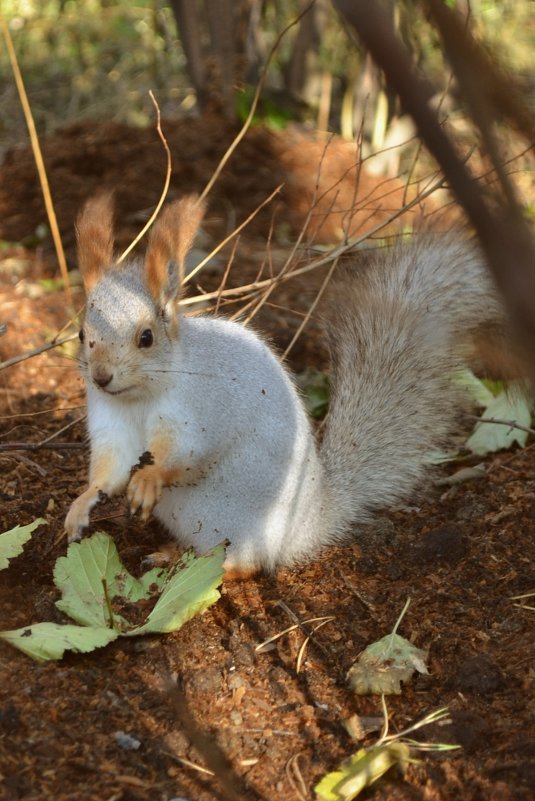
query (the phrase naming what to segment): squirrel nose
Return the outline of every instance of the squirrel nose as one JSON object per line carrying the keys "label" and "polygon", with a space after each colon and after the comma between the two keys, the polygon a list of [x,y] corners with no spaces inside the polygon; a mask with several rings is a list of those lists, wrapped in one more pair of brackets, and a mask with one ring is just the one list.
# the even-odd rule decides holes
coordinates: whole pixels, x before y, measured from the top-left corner
{"label": "squirrel nose", "polygon": [[104,388],[110,383],[113,377],[112,373],[105,371],[97,371],[93,376],[93,380],[99,387]]}

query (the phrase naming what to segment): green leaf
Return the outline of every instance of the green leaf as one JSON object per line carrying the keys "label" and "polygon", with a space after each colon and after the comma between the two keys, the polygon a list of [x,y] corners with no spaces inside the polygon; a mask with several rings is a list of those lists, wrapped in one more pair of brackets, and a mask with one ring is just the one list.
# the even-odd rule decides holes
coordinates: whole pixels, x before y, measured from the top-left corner
{"label": "green leaf", "polygon": [[494,395],[485,382],[477,378],[473,372],[469,368],[464,368],[457,371],[454,376],[454,381],[458,384],[466,389],[473,400],[481,407],[485,408],[494,400]]}
{"label": "green leaf", "polygon": [[[65,650],[87,652],[103,646],[119,637],[178,630],[187,620],[217,601],[220,595],[216,588],[223,578],[224,545],[219,546],[205,556],[197,557],[190,553],[184,554],[177,570],[171,576],[171,571],[155,568],[138,579],[131,575],[122,564],[112,539],[102,531],[87,539],[70,545],[66,556],[58,558],[54,571],[54,582],[63,594],[56,606],[81,625],[61,625],[49,623],[38,623],[13,631],[0,632],[0,637],[37,660],[60,659]],[[145,623],[136,627],[112,609],[112,601],[119,599],[123,604],[132,604],[152,597],[160,590],[161,595]]]}
{"label": "green leaf", "polygon": [[33,532],[38,526],[47,524],[46,520],[42,518],[38,518],[31,523],[24,526],[17,525],[12,529],[0,535],[0,570],[7,568],[10,560],[22,553],[24,545],[30,539]]}
{"label": "green leaf", "polygon": [[409,681],[415,671],[422,673],[428,673],[425,661],[427,657],[426,651],[417,648],[404,638],[392,632],[369,646],[362,652],[354,665],[348,671],[347,678],[350,688],[360,695],[369,694],[401,694],[401,682]]}
{"label": "green leaf", "polygon": [[[70,544],[66,556],[57,559],[54,570],[54,583],[62,593],[62,598],[55,603],[58,608],[78,623],[85,626],[110,627],[110,615],[105,592],[110,600],[117,596],[131,603],[150,597],[152,584],[161,587],[167,571],[157,568],[150,571],[140,579],[133,577],[122,564],[113,540],[103,532],[99,532],[94,535],[77,543]],[[114,626],[122,630],[130,627],[128,621],[119,614],[113,614]]]}
{"label": "green leaf", "polygon": [[370,785],[383,775],[393,766],[397,764],[404,768],[410,760],[410,750],[407,744],[396,742],[390,744],[376,746],[369,749],[361,749],[347,760],[342,763],[339,770],[326,774],[316,786],[315,791],[322,801],[350,801],[358,796],[362,790]]}
{"label": "green leaf", "polygon": [[[506,449],[516,443],[524,448],[529,432],[501,423],[481,422],[476,424],[474,431],[467,441],[466,445],[474,454],[482,456],[502,449]],[[503,391],[488,404],[481,418],[483,420],[490,420],[494,419],[511,422],[527,428],[531,427],[531,406],[522,390],[516,385],[512,384],[507,392]]]}
{"label": "green leaf", "polygon": [[185,567],[168,579],[160,597],[147,619],[145,624],[129,632],[129,635],[134,635],[159,632],[164,633],[177,630],[190,618],[206,609],[219,599],[220,594],[216,588],[221,583],[223,576],[223,563],[225,556],[225,545],[220,545],[204,556],[196,557],[186,554]]}
{"label": "green leaf", "polygon": [[106,645],[118,637],[120,633],[110,628],[87,627],[72,625],[64,625],[47,622],[34,624],[15,630],[0,632],[0,638],[38,661],[55,660],[62,658],[66,650],[85,653]]}

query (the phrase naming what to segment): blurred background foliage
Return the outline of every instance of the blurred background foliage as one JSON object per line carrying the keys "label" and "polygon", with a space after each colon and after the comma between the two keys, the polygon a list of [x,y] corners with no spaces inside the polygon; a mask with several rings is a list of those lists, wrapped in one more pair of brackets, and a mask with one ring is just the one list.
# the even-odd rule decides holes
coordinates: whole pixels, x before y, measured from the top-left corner
{"label": "blurred background foliage", "polygon": [[[3,0],[2,9],[12,36],[39,133],[45,134],[65,122],[90,118],[146,125],[155,114],[148,93],[151,88],[157,97],[164,117],[174,117],[214,108],[230,117],[244,118],[248,110],[261,68],[280,31],[310,4],[302,0],[60,0]],[[382,89],[379,74],[367,55],[356,47],[327,0],[316,0],[302,20],[285,35],[271,63],[257,119],[279,129],[294,120],[353,138],[359,131],[366,111],[365,137],[375,150],[384,144],[390,122],[401,112]],[[535,18],[533,0],[447,0],[463,10],[477,34],[486,40],[496,55],[526,84],[526,98],[534,86]],[[441,91],[448,86],[448,78],[437,37],[416,0],[384,0],[416,62],[424,67]],[[0,154],[9,146],[27,137],[5,48],[0,48]],[[448,110],[455,110],[455,94]]]}

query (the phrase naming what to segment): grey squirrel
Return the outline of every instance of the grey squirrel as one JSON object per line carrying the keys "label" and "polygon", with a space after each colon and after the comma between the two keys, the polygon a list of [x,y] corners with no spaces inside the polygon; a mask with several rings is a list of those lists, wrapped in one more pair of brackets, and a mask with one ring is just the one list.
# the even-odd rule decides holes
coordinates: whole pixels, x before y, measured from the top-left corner
{"label": "grey squirrel", "polygon": [[368,522],[374,513],[407,497],[423,477],[427,457],[451,431],[458,409],[458,391],[450,378],[463,359],[470,332],[503,321],[504,312],[478,248],[457,235],[422,235],[405,244],[377,251],[363,263],[350,264],[335,281],[326,328],[332,355],[332,396],[322,444],[318,445],[299,393],[275,354],[259,336],[237,322],[211,317],[187,317],[178,313],[181,274],[204,210],[197,198],[190,196],[167,206],[153,227],[144,259],[113,263],[112,200],[104,194],[89,201],[77,222],[78,258],[88,299],[79,353],[87,390],[88,426],[91,449],[89,487],[73,502],[64,524],[70,541],[80,538],[99,499],[126,491],[131,510],[146,520],[152,512],[180,544],[204,551],[228,538],[225,567],[228,575],[244,575],[312,558],[321,548],[345,538],[354,523]]}

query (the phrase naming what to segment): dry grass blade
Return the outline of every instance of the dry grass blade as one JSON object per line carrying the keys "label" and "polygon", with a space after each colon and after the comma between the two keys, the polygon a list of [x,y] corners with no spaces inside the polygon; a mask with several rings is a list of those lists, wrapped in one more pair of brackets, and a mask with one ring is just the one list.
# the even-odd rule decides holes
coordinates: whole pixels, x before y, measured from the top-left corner
{"label": "dry grass blade", "polygon": [[159,201],[154,211],[145,225],[139,233],[117,260],[117,263],[121,263],[143,237],[155,221],[166,198],[170,183],[172,168],[172,161],[170,149],[161,127],[161,114],[159,106],[152,91],[148,92],[155,107],[157,118],[157,131],[166,153],[167,161],[166,177]]}
{"label": "dry grass blade", "polygon": [[66,261],[58,225],[38,136],[19,65],[10,32],[4,17],[0,15],[0,23],[16,85],[28,130],[32,149],[39,177],[45,205],[59,265],[69,306],[73,304]]}
{"label": "dry grass blade", "polygon": [[307,636],[301,646],[299,650],[296,662],[296,674],[300,673],[302,665],[304,660],[306,649],[309,643],[313,636],[321,627],[335,619],[334,617],[330,617],[316,624],[313,628],[312,633]]}
{"label": "dry grass blade", "polygon": [[524,599],[535,598],[535,591],[531,591],[529,592],[514,596],[511,596],[511,600],[516,601],[522,601],[522,603],[514,603],[513,606],[519,608],[529,611],[535,611],[535,607],[524,603]]}
{"label": "dry grass blade", "polygon": [[300,754],[295,754],[287,761],[285,769],[288,780],[300,801],[306,801],[309,797],[299,764],[299,760]]}
{"label": "dry grass blade", "polygon": [[324,616],[322,617],[317,617],[305,620],[294,624],[277,633],[256,646],[255,648],[255,652],[260,652],[266,648],[266,646],[279,639],[283,636],[304,626],[311,623],[320,623],[322,625],[335,619],[333,616]]}

